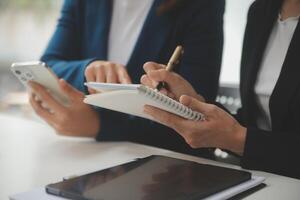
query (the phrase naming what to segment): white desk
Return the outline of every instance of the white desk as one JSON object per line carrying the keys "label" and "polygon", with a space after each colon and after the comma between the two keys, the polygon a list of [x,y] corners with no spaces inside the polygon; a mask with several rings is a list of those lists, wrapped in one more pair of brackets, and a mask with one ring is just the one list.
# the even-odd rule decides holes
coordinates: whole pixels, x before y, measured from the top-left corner
{"label": "white desk", "polygon": [[[143,157],[154,154],[165,155],[205,163],[229,166],[208,160],[151,147],[124,142],[120,143],[98,143],[90,139],[80,139],[61,137],[57,136],[49,127],[43,124],[19,118],[11,117],[0,114],[0,199],[6,199],[10,195],[30,190],[37,187],[45,185],[49,183],[59,181],[65,176],[90,172],[128,161],[138,157]],[[267,173],[259,172],[252,172],[256,175],[267,177],[266,183],[267,187],[247,197],[247,199],[300,199],[300,180],[293,179]],[[236,166],[229,167],[240,168]]]}

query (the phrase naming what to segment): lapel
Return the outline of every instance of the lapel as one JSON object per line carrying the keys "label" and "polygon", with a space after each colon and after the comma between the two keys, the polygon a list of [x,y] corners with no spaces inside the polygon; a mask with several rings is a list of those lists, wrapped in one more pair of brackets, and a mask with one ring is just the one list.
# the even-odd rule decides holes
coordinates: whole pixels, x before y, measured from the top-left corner
{"label": "lapel", "polygon": [[88,45],[87,45],[84,53],[91,57],[95,57],[102,60],[107,60],[108,41],[112,11],[112,0],[94,0],[93,3],[86,3],[87,8],[86,11],[86,21],[84,21],[86,28],[85,34],[86,36],[85,40]]}
{"label": "lapel", "polygon": [[300,76],[299,78],[300,70],[300,62],[299,58],[300,46],[300,26],[298,21],[298,24],[289,47],[284,63],[278,80],[271,96],[269,105],[271,114],[272,122],[272,128],[278,130],[283,126],[284,122],[288,117],[288,112],[289,102],[292,100],[297,88],[299,87],[300,81]]}
{"label": "lapel", "polygon": [[164,0],[155,0],[152,6],[146,19],[133,51],[127,64],[127,69],[129,73],[132,78],[134,83],[139,83],[141,74],[144,74],[143,69],[143,64],[148,61],[158,61],[161,51],[167,39],[169,32],[170,34],[172,22],[169,15],[167,14],[162,15],[158,16],[156,11],[163,1]]}
{"label": "lapel", "polygon": [[262,9],[257,13],[255,13],[256,20],[261,22],[253,24],[251,29],[253,33],[252,34],[253,39],[254,43],[250,45],[252,45],[253,49],[248,63],[243,71],[243,77],[241,81],[243,84],[243,90],[245,90],[240,92],[245,97],[244,99],[245,112],[246,116],[245,116],[248,125],[252,126],[256,126],[256,122],[258,110],[258,106],[256,101],[254,89],[257,78],[258,72],[261,65],[262,60],[270,35],[274,25],[274,23],[278,16],[278,12],[282,2],[281,0],[267,2],[262,7],[266,9]]}

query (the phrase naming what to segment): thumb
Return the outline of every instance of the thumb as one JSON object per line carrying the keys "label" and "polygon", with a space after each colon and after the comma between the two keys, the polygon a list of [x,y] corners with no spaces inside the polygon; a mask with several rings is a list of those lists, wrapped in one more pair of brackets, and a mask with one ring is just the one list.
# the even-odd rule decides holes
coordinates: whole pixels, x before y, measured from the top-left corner
{"label": "thumb", "polygon": [[182,95],[179,100],[180,102],[181,103],[186,106],[192,109],[192,110],[197,111],[205,115],[206,116],[208,116],[209,112],[209,109],[210,105],[206,103],[204,103],[192,97],[186,95]]}
{"label": "thumb", "polygon": [[146,62],[143,67],[144,70],[147,74],[149,71],[163,69],[167,66],[164,66],[164,65],[153,62]]}
{"label": "thumb", "polygon": [[81,102],[84,97],[84,94],[66,82],[65,80],[61,79],[60,78],[59,83],[61,89],[68,97],[72,102],[80,100]]}

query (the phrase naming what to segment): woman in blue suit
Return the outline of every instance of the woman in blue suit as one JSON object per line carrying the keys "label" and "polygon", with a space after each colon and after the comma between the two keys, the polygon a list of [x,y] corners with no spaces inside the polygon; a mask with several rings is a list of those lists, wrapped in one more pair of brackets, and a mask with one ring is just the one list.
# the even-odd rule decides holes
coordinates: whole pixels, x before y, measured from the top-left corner
{"label": "woman in blue suit", "polygon": [[[135,0],[91,0],[87,1],[73,0],[66,0],[63,6],[61,15],[55,32],[41,60],[48,64],[58,77],[67,81],[60,80],[61,87],[70,97],[71,105],[67,107],[61,105],[46,92],[43,87],[35,83],[30,84],[34,91],[30,101],[36,112],[62,135],[94,137],[98,140],[124,140],[162,147],[188,153],[192,150],[173,130],[148,120],[135,117],[102,109],[97,111],[81,102],[85,94],[95,92],[84,87],[84,82],[91,81],[118,83],[138,83],[143,73],[143,64],[147,61],[151,60],[161,63],[166,63],[177,45],[182,44],[186,50],[177,71],[195,86],[197,91],[207,99],[214,100],[217,92],[223,45],[223,26],[224,0],[149,0],[145,1]],[[51,112],[41,106],[42,102],[50,108]],[[34,96],[39,95],[41,101],[36,101]]]}

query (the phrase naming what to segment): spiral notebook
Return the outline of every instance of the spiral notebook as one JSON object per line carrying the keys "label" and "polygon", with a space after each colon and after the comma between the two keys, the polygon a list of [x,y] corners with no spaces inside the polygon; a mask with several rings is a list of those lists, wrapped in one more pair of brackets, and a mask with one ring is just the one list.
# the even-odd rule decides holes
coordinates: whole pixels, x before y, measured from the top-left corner
{"label": "spiral notebook", "polygon": [[84,100],[84,102],[91,105],[120,112],[129,114],[152,120],[152,117],[143,112],[144,108],[144,105],[150,105],[161,109],[177,115],[187,119],[194,120],[203,120],[204,118],[203,114],[192,110],[191,109],[176,101],[163,94],[152,89],[146,86],[137,84],[117,84],[103,83],[89,82],[84,84],[85,85],[102,93],[100,93],[89,95],[88,94]]}

